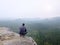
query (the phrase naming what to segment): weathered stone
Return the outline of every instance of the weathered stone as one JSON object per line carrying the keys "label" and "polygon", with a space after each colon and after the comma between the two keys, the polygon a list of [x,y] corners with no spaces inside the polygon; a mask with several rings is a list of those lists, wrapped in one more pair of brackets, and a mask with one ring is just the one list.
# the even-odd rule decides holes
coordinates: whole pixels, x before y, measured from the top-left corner
{"label": "weathered stone", "polygon": [[20,37],[19,34],[13,32],[8,30],[5,28],[4,29],[0,29],[0,45],[37,45],[35,41],[30,37],[24,36],[26,37]]}

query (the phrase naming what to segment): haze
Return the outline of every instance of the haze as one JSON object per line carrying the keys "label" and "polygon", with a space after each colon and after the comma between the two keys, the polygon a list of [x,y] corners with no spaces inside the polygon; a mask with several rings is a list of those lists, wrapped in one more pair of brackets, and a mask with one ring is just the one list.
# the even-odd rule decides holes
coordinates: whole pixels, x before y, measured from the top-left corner
{"label": "haze", "polygon": [[0,19],[11,19],[24,18],[43,18],[41,19],[45,18],[58,17],[60,16],[60,0],[0,0]]}

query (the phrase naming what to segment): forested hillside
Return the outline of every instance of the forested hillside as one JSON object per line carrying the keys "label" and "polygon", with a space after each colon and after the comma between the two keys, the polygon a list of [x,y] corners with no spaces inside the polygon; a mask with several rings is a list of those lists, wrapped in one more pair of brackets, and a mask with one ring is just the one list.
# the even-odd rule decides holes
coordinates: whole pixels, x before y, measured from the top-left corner
{"label": "forested hillside", "polygon": [[6,27],[11,28],[9,29],[15,32],[19,33],[19,28],[23,22],[24,24],[25,22],[28,32],[28,34],[26,35],[33,37],[33,38],[37,43],[39,45],[60,45],[60,18],[58,17],[59,18],[55,18],[49,19],[40,20],[36,19],[38,20],[34,19],[24,19],[10,20],[6,20],[0,21],[0,27]]}

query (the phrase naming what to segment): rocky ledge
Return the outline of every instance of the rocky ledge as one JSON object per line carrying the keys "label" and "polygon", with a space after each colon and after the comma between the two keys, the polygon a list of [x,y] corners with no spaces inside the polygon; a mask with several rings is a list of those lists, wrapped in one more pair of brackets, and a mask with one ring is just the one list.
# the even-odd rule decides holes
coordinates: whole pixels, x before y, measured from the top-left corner
{"label": "rocky ledge", "polygon": [[19,34],[16,33],[11,31],[7,28],[3,27],[1,27],[0,30],[0,45],[37,45],[37,44],[32,38],[27,36],[23,37],[20,37]]}

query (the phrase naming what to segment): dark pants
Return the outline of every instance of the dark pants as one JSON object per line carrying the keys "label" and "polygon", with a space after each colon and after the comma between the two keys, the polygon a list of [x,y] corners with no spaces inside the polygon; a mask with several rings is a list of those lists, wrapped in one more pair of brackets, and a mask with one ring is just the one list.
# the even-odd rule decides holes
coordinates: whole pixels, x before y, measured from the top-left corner
{"label": "dark pants", "polygon": [[28,33],[26,32],[21,32],[19,34],[22,36],[24,36]]}

